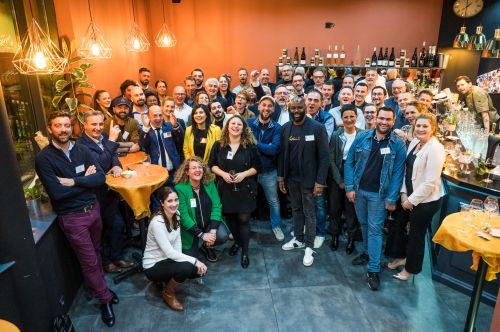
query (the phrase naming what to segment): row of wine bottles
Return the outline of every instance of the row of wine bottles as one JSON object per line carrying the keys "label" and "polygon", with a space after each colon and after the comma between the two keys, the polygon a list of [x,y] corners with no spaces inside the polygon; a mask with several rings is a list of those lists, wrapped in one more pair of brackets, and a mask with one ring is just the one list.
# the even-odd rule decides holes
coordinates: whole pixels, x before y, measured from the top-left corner
{"label": "row of wine bottles", "polygon": [[[356,53],[351,64],[355,66],[376,67],[396,67],[400,68],[417,67],[426,67],[430,68],[438,66],[438,61],[437,46],[430,46],[427,50],[423,41],[423,47],[419,53],[416,47],[411,58],[407,57],[407,49],[401,49],[399,53],[399,57],[396,57],[394,46],[389,54],[389,48],[385,48],[381,47],[377,56],[377,48],[374,47],[372,56],[362,59],[359,44],[357,47]],[[293,58],[288,54],[288,49],[282,48],[282,54],[278,59],[278,65],[281,66],[287,64],[297,66],[297,65],[322,66],[342,66],[346,65],[346,53],[342,44],[339,51],[338,45],[335,45],[333,51],[329,45],[326,55],[326,58],[321,56],[319,47],[314,50],[314,55],[310,57],[310,61],[308,63],[304,47],[302,47],[302,51],[299,58],[299,50],[296,46]]]}

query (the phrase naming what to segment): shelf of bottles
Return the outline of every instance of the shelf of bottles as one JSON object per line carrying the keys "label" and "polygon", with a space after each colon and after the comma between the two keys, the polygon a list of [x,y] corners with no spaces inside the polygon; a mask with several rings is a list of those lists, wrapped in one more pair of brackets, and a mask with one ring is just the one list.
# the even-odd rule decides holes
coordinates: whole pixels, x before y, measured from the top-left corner
{"label": "shelf of bottles", "polygon": [[321,56],[321,51],[318,47],[314,51],[314,55],[308,59],[304,46],[299,56],[299,48],[295,46],[295,51],[292,59],[287,49],[283,47],[281,56],[278,59],[278,67],[285,65],[301,66],[306,67],[318,66],[333,67],[351,67],[368,68],[372,67],[381,68],[399,68],[416,69],[420,68],[433,69],[442,69],[442,65],[440,62],[440,54],[437,53],[437,46],[430,46],[426,49],[424,41],[422,48],[419,52],[416,46],[411,57],[406,49],[400,49],[398,58],[396,57],[395,48],[392,46],[389,54],[389,47],[384,48],[380,46],[378,54],[375,46],[370,57],[362,58],[359,44],[357,47],[355,55],[350,64],[346,62],[346,53],[342,44],[340,48],[336,44],[333,49],[329,46],[325,57]]}

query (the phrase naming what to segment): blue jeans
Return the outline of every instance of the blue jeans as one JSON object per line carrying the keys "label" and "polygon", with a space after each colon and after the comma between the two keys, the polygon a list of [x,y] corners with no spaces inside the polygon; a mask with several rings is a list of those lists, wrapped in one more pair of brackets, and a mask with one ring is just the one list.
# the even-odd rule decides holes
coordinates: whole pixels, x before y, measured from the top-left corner
{"label": "blue jeans", "polygon": [[277,171],[275,170],[270,172],[264,173],[258,175],[258,181],[262,188],[266,197],[266,199],[269,205],[270,213],[270,222],[273,229],[281,226],[280,209],[280,202],[278,197],[277,178]]}
{"label": "blue jeans", "polygon": [[315,201],[316,209],[315,208],[316,216],[316,235],[324,237],[326,234],[326,212],[327,214],[326,196],[325,198],[327,188],[324,188],[322,195],[315,197]]}
{"label": "blue jeans", "polygon": [[382,231],[385,218],[387,212],[385,208],[385,203],[384,199],[380,198],[379,193],[375,192],[369,192],[358,189],[354,203],[356,214],[360,223],[363,237],[363,243],[365,252],[369,254],[368,272],[380,272],[380,262],[382,247]]}

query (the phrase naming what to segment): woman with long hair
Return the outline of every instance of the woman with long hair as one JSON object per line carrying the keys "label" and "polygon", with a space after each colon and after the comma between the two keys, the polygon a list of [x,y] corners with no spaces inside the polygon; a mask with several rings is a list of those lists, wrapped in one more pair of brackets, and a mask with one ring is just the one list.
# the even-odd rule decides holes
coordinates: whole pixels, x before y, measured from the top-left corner
{"label": "woman with long hair", "polygon": [[193,125],[187,127],[185,132],[183,148],[184,152],[184,157],[186,159],[195,155],[203,159],[204,163],[208,162],[212,147],[215,142],[220,139],[221,133],[221,129],[217,126],[211,123],[211,117],[210,112],[207,106],[201,104],[192,109],[191,118],[191,124]]}
{"label": "woman with long hair", "polygon": [[207,268],[205,264],[193,257],[182,253],[181,232],[181,218],[178,212],[179,200],[177,192],[172,187],[164,187],[161,191],[159,195],[161,206],[151,219],[148,230],[146,247],[144,252],[143,261],[144,272],[148,279],[154,282],[163,283],[167,283],[162,292],[162,297],[167,306],[174,310],[178,311],[183,310],[183,306],[176,297],[176,289],[187,279],[193,279],[207,274]]}
{"label": "woman with long hair", "polygon": [[257,183],[256,176],[261,167],[255,139],[245,120],[241,116],[236,114],[227,122],[222,131],[221,139],[215,143],[210,154],[209,165],[211,169],[217,176],[217,186],[223,207],[222,211],[236,243],[230,248],[229,253],[233,257],[242,248],[241,266],[246,269],[249,265],[249,259],[248,252],[250,236],[250,223],[251,213],[256,209]]}
{"label": "woman with long hair", "polygon": [[413,133],[415,125],[416,120],[422,113],[426,112],[424,105],[419,103],[415,101],[411,101],[405,104],[404,116],[409,123],[408,125],[404,125],[401,129],[395,129],[394,132],[404,140],[407,145],[412,141],[414,137]]}
{"label": "woman with long hair", "polygon": [[208,106],[208,105],[210,101],[208,94],[204,91],[202,91],[204,90],[197,92],[194,98],[194,101],[192,107],[193,109],[199,105],[203,104],[204,105]]}
{"label": "woman with long hair", "polygon": [[159,101],[159,105],[161,105],[163,104],[163,100],[167,97],[167,88],[168,86],[165,80],[160,79],[155,82],[155,87]]}
{"label": "woman with long hair", "polygon": [[231,90],[230,87],[230,78],[225,74],[219,76],[219,90],[217,96],[221,99],[225,101],[225,105],[234,105],[236,96]]}
{"label": "woman with long hair", "polygon": [[105,120],[112,117],[112,114],[110,113],[111,107],[111,98],[109,92],[105,90],[96,90],[93,97],[93,106],[94,110],[100,111],[104,114],[105,118]]}
{"label": "woman with long hair", "polygon": [[212,247],[225,243],[228,239],[228,232],[225,224],[222,220],[222,205],[214,181],[214,176],[200,157],[196,156],[192,156],[185,159],[177,171],[174,180],[179,197],[179,211],[181,215],[181,234],[183,251],[188,254],[196,257],[199,250],[209,262],[217,262],[217,255]]}

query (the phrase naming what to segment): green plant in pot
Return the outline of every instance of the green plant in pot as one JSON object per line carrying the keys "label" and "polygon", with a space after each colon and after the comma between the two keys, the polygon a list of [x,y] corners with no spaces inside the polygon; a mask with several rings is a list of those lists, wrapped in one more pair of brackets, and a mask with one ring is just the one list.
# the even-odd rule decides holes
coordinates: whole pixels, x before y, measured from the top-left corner
{"label": "green plant in pot", "polygon": [[24,188],[24,195],[26,200],[37,200],[37,199],[43,202],[47,202],[49,198],[40,180],[41,179],[36,178],[28,187]]}

